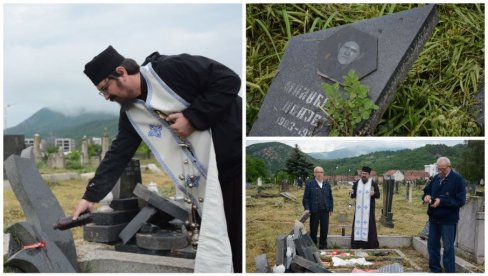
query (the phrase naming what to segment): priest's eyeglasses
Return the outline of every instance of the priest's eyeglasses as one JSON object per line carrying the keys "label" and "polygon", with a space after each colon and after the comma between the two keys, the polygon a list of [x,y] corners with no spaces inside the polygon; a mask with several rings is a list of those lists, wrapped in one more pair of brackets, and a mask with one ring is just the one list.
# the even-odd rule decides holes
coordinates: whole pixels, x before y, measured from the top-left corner
{"label": "priest's eyeglasses", "polygon": [[108,93],[108,89],[109,83],[108,83],[110,79],[111,78],[107,78],[104,80],[104,84],[98,89],[99,91],[99,95],[102,96],[106,96]]}

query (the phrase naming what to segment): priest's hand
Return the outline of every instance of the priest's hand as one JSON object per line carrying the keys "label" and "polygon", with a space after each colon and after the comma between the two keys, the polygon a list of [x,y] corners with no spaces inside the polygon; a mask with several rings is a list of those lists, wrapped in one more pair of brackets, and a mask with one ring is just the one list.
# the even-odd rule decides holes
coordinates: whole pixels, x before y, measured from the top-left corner
{"label": "priest's hand", "polygon": [[310,211],[308,209],[303,211],[305,212],[303,213],[304,215],[310,213]]}
{"label": "priest's hand", "polygon": [[423,203],[430,203],[431,199],[431,196],[429,195],[427,195],[425,196],[423,201],[425,202]]}
{"label": "priest's hand", "polygon": [[373,189],[371,189],[370,192],[370,196],[374,196],[374,194],[375,194]]}
{"label": "priest's hand", "polygon": [[191,135],[193,133],[194,129],[190,122],[181,112],[176,112],[178,113],[173,113],[168,115],[166,119],[170,124],[170,128],[179,136],[184,139]]}
{"label": "priest's hand", "polygon": [[80,200],[73,213],[73,218],[74,220],[78,219],[79,215],[84,212],[86,211],[93,212],[93,207],[95,203],[94,202],[90,202],[84,199],[83,199],[81,200]]}

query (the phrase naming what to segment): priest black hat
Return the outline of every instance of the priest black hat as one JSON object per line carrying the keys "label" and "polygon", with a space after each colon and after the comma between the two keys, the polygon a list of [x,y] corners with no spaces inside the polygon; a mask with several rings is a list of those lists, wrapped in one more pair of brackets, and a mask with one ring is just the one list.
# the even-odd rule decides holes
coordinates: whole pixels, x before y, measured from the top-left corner
{"label": "priest black hat", "polygon": [[367,166],[363,166],[365,167],[362,167],[362,171],[364,172],[371,173],[371,168]]}
{"label": "priest black hat", "polygon": [[110,45],[110,46],[92,59],[92,60],[85,65],[84,72],[92,82],[95,85],[97,85],[115,71],[115,68],[119,66],[125,58],[121,55]]}

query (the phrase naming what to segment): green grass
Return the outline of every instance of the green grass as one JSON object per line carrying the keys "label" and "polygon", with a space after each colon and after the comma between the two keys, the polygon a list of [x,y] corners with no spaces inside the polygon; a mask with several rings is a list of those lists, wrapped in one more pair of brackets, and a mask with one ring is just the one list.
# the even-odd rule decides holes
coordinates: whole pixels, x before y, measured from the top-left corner
{"label": "green grass", "polygon": [[[484,4],[447,4],[438,6],[439,23],[410,71],[406,80],[400,87],[393,102],[385,112],[376,131],[376,136],[479,136],[482,132],[481,127],[475,122],[479,107],[474,97],[480,89],[484,78]],[[249,132],[280,63],[290,37],[305,33],[317,31],[341,25],[415,8],[418,4],[248,4],[246,11],[246,26],[247,46],[246,65],[247,133]]]}
{"label": "green grass", "polygon": [[[47,183],[64,211],[66,216],[71,215],[76,205],[84,193],[87,182],[82,180],[68,180],[70,181],[54,182],[49,182]],[[4,232],[8,227],[17,222],[25,221],[25,217],[20,205],[13,192],[10,188],[4,191],[4,200],[3,204],[4,208],[4,215],[3,219],[4,225]],[[161,194],[167,196],[174,196],[175,192],[175,188],[168,176],[162,176],[146,172],[142,172],[142,183],[147,184],[152,181],[156,183]],[[83,231],[82,227],[76,227],[71,230],[75,239],[83,239]],[[98,207],[98,204],[95,205],[95,211]]]}

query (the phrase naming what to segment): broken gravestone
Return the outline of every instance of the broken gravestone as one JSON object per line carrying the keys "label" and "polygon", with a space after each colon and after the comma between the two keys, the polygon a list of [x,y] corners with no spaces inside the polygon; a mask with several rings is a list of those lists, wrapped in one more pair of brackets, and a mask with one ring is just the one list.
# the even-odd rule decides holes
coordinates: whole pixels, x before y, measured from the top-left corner
{"label": "broken gravestone", "polygon": [[[60,218],[65,216],[64,212],[50,189],[43,180],[36,167],[34,160],[22,158],[16,155],[11,155],[5,162],[5,170],[13,191],[21,206],[28,222],[22,225],[26,227],[12,228],[9,232],[15,237],[20,245],[24,245],[29,243],[34,240],[37,242],[44,242],[48,245],[39,249],[23,249],[18,252],[7,261],[13,266],[25,263],[38,264],[43,266],[29,269],[45,272],[74,272],[77,265],[77,260],[76,251],[73,238],[70,231],[59,231],[53,229],[53,225]],[[30,229],[30,237],[23,240],[22,237],[27,237],[27,235],[21,235],[14,229]],[[63,254],[65,258],[60,258],[58,254]],[[21,230],[25,233],[29,233],[29,230]],[[14,261],[15,257],[20,261]],[[44,256],[41,260],[39,256]]]}
{"label": "broken gravestone", "polygon": [[407,75],[414,62],[438,21],[434,4],[425,6],[385,16],[357,22],[321,31],[301,35],[291,38],[276,75],[264,100],[254,124],[250,132],[250,136],[328,136],[327,118],[321,108],[328,100],[320,84],[326,82],[330,83],[337,82],[342,83],[342,78],[351,68],[359,75],[361,83],[369,88],[369,97],[379,108],[366,120],[361,123],[354,132],[359,135],[373,134],[383,114],[394,98],[396,91]]}

